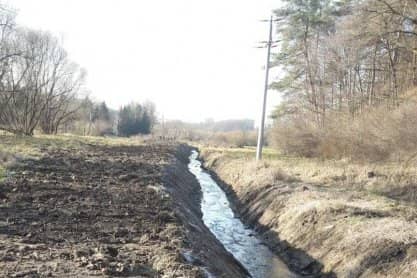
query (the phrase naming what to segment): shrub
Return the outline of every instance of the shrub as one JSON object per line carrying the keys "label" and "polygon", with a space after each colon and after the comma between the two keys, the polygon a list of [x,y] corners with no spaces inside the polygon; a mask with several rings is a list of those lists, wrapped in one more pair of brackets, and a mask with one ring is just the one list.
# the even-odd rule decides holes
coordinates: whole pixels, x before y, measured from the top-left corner
{"label": "shrub", "polygon": [[232,131],[228,132],[217,132],[211,135],[208,139],[208,144],[226,147],[236,147],[241,148],[247,146],[256,146],[257,140],[257,135],[255,131]]}
{"label": "shrub", "polygon": [[337,159],[346,158],[357,160],[379,161],[395,158],[407,157],[417,151],[417,104],[409,102],[401,105],[394,110],[389,110],[385,107],[374,108],[354,118],[344,113],[334,113],[327,118],[324,127],[320,128],[311,121],[307,121],[299,117],[288,118],[284,121],[277,121],[271,134],[273,144],[285,153],[309,157],[333,158]]}

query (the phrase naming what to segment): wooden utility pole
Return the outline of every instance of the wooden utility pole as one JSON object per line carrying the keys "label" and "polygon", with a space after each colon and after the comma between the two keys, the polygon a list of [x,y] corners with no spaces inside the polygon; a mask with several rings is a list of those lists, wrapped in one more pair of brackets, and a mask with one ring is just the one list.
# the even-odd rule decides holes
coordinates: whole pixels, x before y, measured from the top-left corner
{"label": "wooden utility pole", "polygon": [[258,161],[262,159],[262,152],[264,140],[264,134],[265,116],[266,112],[267,94],[269,86],[269,75],[270,63],[271,47],[273,42],[272,40],[273,22],[273,18],[272,15],[269,21],[270,26],[269,31],[269,38],[267,42],[267,55],[266,70],[265,79],[264,90],[261,117],[258,129],[258,138],[256,156],[256,160],[259,160]]}

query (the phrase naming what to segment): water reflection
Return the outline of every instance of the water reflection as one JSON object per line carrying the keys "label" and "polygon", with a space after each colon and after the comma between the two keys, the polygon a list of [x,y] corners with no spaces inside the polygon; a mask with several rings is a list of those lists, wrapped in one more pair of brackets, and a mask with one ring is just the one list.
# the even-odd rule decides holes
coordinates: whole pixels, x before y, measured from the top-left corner
{"label": "water reflection", "polygon": [[255,235],[254,231],[245,227],[239,218],[235,218],[226,195],[209,174],[201,168],[201,162],[197,160],[198,155],[194,150],[190,157],[189,169],[196,177],[200,183],[203,192],[202,209],[204,223],[234,257],[242,263],[254,278],[298,277],[289,271],[286,265],[265,246],[261,242]]}

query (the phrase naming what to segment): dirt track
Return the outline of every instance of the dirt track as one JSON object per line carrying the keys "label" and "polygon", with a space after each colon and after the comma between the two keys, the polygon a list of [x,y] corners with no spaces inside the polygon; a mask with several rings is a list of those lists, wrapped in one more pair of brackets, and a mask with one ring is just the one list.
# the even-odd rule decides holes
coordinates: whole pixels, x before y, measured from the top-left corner
{"label": "dirt track", "polygon": [[[209,272],[226,277],[245,277],[245,272],[224,250],[202,224],[199,208],[200,192],[198,186],[186,172],[184,156],[178,146],[156,144],[145,146],[114,146],[86,145],[81,148],[45,149],[42,159],[22,161],[12,169],[15,173],[0,186],[0,277],[67,277],[114,276],[156,277],[203,277]],[[201,237],[207,238],[203,243]]]}

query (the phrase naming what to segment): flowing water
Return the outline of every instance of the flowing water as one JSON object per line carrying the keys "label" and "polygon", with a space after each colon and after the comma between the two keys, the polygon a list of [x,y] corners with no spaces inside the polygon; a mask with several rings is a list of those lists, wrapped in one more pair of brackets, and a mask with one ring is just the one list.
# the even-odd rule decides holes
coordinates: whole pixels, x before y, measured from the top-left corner
{"label": "flowing water", "polygon": [[288,270],[287,266],[260,241],[254,231],[246,227],[234,214],[225,193],[209,174],[201,167],[201,163],[198,159],[198,153],[194,150],[190,157],[189,170],[195,175],[201,186],[203,194],[202,202],[201,206],[203,214],[203,220],[205,224],[230,253],[245,267],[254,278],[298,277]]}

